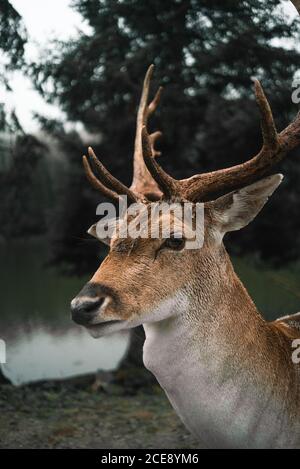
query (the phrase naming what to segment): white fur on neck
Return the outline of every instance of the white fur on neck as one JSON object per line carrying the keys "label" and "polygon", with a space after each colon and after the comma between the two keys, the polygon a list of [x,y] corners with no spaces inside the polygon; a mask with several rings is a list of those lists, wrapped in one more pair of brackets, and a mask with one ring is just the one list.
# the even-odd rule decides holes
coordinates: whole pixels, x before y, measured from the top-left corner
{"label": "white fur on neck", "polygon": [[143,324],[148,323],[157,323],[170,318],[173,318],[179,314],[183,311],[186,311],[189,307],[189,299],[187,295],[184,291],[179,290],[174,296],[168,298],[162,301],[152,309],[150,309],[145,313],[143,315]]}
{"label": "white fur on neck", "polygon": [[[145,366],[153,373],[164,390],[175,410],[187,428],[203,443],[210,447],[287,447],[292,446],[295,438],[294,429],[282,428],[281,411],[274,402],[268,402],[269,396],[266,390],[249,387],[240,369],[232,375],[232,369],[227,375],[228,358],[222,348],[222,338],[201,336],[201,320],[196,320],[189,312],[189,300],[182,291],[172,297],[163,301],[151,313],[151,317],[162,318],[159,322],[144,323],[146,338],[143,357]],[[266,411],[266,400],[268,403]]]}

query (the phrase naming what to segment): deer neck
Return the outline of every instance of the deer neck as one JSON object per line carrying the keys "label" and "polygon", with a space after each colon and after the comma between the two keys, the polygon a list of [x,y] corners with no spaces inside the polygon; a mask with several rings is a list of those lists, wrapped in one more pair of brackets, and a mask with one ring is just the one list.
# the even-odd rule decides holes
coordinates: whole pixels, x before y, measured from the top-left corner
{"label": "deer neck", "polygon": [[174,310],[182,309],[180,313],[159,322],[144,325],[146,337],[144,348],[144,364],[155,375],[181,419],[190,430],[209,446],[253,446],[278,444],[282,430],[282,422],[277,423],[278,415],[282,415],[279,399],[277,403],[276,376],[280,361],[270,349],[270,341],[274,347],[275,337],[271,337],[268,325],[260,315],[243,285],[236,275],[229,259],[219,265],[217,280],[210,283],[210,289],[203,291],[203,286],[196,282],[187,287],[168,302],[167,308],[173,303]]}
{"label": "deer neck", "polygon": [[[231,262],[224,249],[216,258],[205,258],[205,262],[214,264],[213,274],[197,276],[172,297],[160,303],[156,310],[156,317],[165,317],[164,310],[168,310],[172,313],[165,319],[155,322],[144,324],[146,336],[146,346],[144,351],[147,355],[148,350],[153,352],[152,345],[160,348],[164,346],[165,341],[158,341],[160,336],[165,336],[166,342],[172,342],[172,350],[176,350],[181,345],[189,350],[193,347],[202,358],[210,360],[213,344],[218,344],[218,356],[237,351],[247,343],[251,343],[255,340],[259,340],[264,333],[266,323],[258,312],[256,307],[244,286],[235,273]],[[198,271],[202,270],[201,264]]]}

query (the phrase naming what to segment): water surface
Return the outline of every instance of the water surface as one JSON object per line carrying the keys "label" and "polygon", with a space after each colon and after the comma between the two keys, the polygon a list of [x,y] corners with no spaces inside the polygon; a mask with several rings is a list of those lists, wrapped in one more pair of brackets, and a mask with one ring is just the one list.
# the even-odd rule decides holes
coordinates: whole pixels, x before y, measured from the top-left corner
{"label": "water surface", "polygon": [[40,241],[25,242],[16,242],[0,246],[0,283],[1,287],[0,338],[6,341],[6,364],[2,366],[4,373],[16,384],[42,379],[64,377],[96,371],[98,369],[112,369],[116,366],[126,350],[128,339],[127,333],[119,334],[96,340],[90,337],[84,328],[76,325],[71,321],[69,305],[71,300],[82,287],[87,278],[70,278],[62,276],[57,269],[44,267],[47,257],[47,247]]}

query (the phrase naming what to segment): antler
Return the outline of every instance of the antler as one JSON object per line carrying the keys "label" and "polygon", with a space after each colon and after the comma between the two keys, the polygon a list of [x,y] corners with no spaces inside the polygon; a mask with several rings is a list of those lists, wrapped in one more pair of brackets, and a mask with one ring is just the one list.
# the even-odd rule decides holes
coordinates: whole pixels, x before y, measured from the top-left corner
{"label": "antler", "polygon": [[[147,125],[149,116],[155,111],[160,99],[162,87],[159,88],[153,100],[148,104],[150,81],[153,71],[154,66],[152,64],[148,69],[145,78],[137,116],[134,156],[134,171],[133,180],[130,188],[127,187],[111,174],[97,157],[91,147],[88,148],[88,154],[90,159],[97,170],[99,177],[98,179],[93,172],[88,159],[84,154],[83,159],[83,164],[86,175],[93,187],[99,191],[105,196],[114,200],[119,200],[120,195],[127,195],[129,202],[147,201],[147,196],[151,199],[158,199],[163,195],[157,184],[147,169],[144,162],[142,149],[141,134],[143,125]],[[161,153],[155,150],[155,142],[161,135],[161,131],[157,131],[149,135],[149,142],[151,153],[151,158],[157,156]]]}
{"label": "antler", "polygon": [[86,174],[93,186],[106,196],[117,200],[122,195],[127,195],[130,202],[144,201],[158,199],[163,195],[166,199],[183,198],[191,201],[208,200],[219,194],[233,190],[254,182],[268,173],[274,165],[280,161],[293,149],[300,145],[300,112],[290,125],[278,135],[270,106],[259,81],[254,79],[255,94],[257,103],[260,111],[263,140],[263,146],[258,154],[244,163],[228,168],[196,175],[188,179],[176,180],[166,173],[154,158],[160,153],[155,150],[154,145],[161,133],[157,131],[149,135],[146,129],[148,118],[156,109],[160,98],[162,87],[158,90],[152,102],[148,104],[149,87],[153,68],[152,64],[146,73],[137,118],[134,158],[134,175],[132,185],[128,188],[115,178],[111,174],[98,159],[92,149],[89,147],[89,156],[98,170],[99,180],[93,173],[87,158],[83,156],[83,162]]}
{"label": "antler", "polygon": [[99,160],[96,156],[92,148],[90,146],[88,149],[89,157],[94,163],[97,168],[99,174],[100,180],[95,176],[85,155],[83,157],[83,164],[86,175],[88,179],[95,189],[99,190],[102,194],[114,200],[118,200],[120,195],[127,195],[129,202],[138,202],[139,198],[135,193],[126,187],[126,186],[113,176],[111,174]]}
{"label": "antler", "polygon": [[261,123],[263,138],[263,146],[259,153],[247,162],[228,168],[207,173],[199,174],[187,179],[177,180],[168,175],[151,156],[151,147],[146,129],[143,129],[143,151],[145,164],[153,177],[164,192],[166,198],[170,198],[181,197],[191,201],[203,201],[208,200],[215,195],[242,187],[255,181],[267,174],[273,166],[284,158],[288,152],[300,145],[300,112],[290,125],[279,134],[277,133],[271,109],[260,83],[258,80],[254,80],[256,100],[258,104],[261,116]]}
{"label": "antler", "polygon": [[[151,197],[160,198],[162,194],[154,179],[151,176],[144,163],[141,136],[143,126],[147,126],[149,116],[156,110],[159,103],[162,91],[162,87],[159,88],[153,100],[148,105],[148,101],[150,82],[154,67],[152,64],[148,69],[144,79],[143,88],[137,115],[135,144],[134,155],[134,167],[133,180],[130,188],[135,192],[143,194],[151,194]],[[162,136],[161,131],[156,131],[149,136],[149,143],[151,148],[151,152],[154,157],[159,156],[161,153],[155,150],[155,141]]]}

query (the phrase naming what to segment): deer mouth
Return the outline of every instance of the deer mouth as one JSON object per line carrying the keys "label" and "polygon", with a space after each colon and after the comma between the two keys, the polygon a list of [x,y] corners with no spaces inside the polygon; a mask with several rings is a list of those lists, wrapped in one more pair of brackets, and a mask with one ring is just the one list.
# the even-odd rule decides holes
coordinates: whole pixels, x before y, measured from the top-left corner
{"label": "deer mouth", "polygon": [[122,329],[122,325],[127,321],[121,320],[109,320],[111,321],[107,321],[96,324],[90,324],[86,326],[85,326],[89,333],[94,337],[99,337],[105,334],[110,333],[116,332]]}

